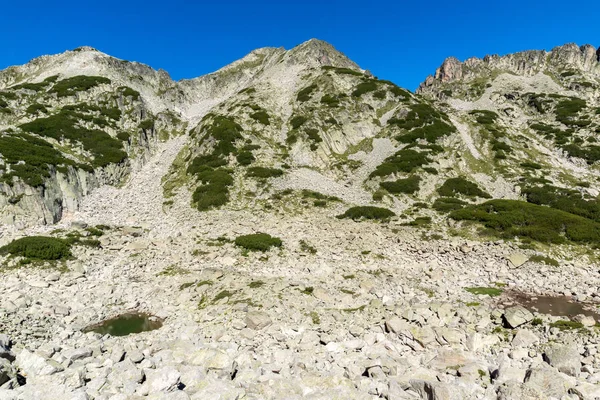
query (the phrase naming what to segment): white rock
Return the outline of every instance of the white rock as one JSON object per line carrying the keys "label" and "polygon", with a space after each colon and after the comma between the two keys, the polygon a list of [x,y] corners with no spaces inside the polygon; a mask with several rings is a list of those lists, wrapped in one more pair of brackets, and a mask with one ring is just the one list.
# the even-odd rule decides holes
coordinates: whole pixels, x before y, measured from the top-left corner
{"label": "white rock", "polygon": [[154,370],[148,370],[144,371],[146,376],[150,393],[161,392],[167,392],[176,390],[180,382],[181,375],[178,370],[172,367],[164,367]]}
{"label": "white rock", "polygon": [[251,311],[246,314],[245,322],[249,329],[260,330],[270,325],[272,321],[268,314],[264,312],[258,311]]}

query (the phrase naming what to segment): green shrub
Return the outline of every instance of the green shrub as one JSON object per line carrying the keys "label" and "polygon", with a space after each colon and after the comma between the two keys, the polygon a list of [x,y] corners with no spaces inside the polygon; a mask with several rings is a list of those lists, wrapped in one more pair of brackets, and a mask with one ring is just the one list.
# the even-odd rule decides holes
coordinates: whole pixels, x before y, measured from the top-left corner
{"label": "green shrub", "polygon": [[147,119],[142,121],[141,121],[139,126],[141,130],[147,131],[151,130],[154,126],[154,121],[151,119]]}
{"label": "green shrub", "polygon": [[90,152],[94,158],[92,165],[96,167],[103,167],[112,163],[119,164],[128,156],[122,148],[122,142],[103,131],[96,129],[89,129],[78,126],[78,116],[71,113],[73,112],[67,109],[57,114],[44,118],[40,118],[28,123],[23,124],[19,127],[24,130],[38,135],[52,138],[59,141],[66,139],[74,143],[81,143],[84,149]]}
{"label": "green shrub", "polygon": [[58,151],[53,148],[51,144],[44,140],[27,134],[19,134],[15,135],[6,135],[0,136],[0,152],[5,163],[11,166],[11,172],[3,174],[0,179],[10,185],[14,176],[21,178],[27,184],[33,187],[43,186],[44,178],[50,178],[50,172],[49,166],[61,167],[72,166],[83,167],[66,158]]}
{"label": "green shrub", "polygon": [[363,72],[353,70],[349,68],[336,67],[332,66],[322,66],[322,69],[328,71],[332,71],[338,74],[343,74],[355,76],[364,76]]}
{"label": "green shrub", "polygon": [[411,226],[415,226],[417,227],[430,225],[432,221],[431,217],[423,216],[421,217],[416,217],[414,220],[407,223],[401,225]]}
{"label": "green shrub", "polygon": [[253,162],[255,161],[255,157],[253,155],[250,151],[242,151],[237,154],[236,159],[239,164],[245,166],[249,165]]}
{"label": "green shrub", "polygon": [[18,90],[22,89],[36,91],[36,92],[46,88],[47,87],[52,83],[48,81],[41,81],[43,82],[35,83],[25,83],[14,86],[9,88],[11,90]]}
{"label": "green shrub", "polygon": [[250,114],[251,118],[257,121],[263,125],[270,125],[270,123],[269,116],[267,112],[263,110]]}
{"label": "green shrub", "polygon": [[394,117],[389,120],[387,124],[393,125],[399,128],[408,130],[426,125],[442,119],[443,115],[430,105],[422,103],[408,105],[409,111],[405,116],[400,119]]}
{"label": "green shrub", "polygon": [[577,117],[578,113],[584,110],[587,106],[586,101],[581,99],[575,98],[569,98],[569,99],[560,101],[557,105],[555,111],[557,120],[568,126],[571,125],[577,124],[577,121],[572,118]]}
{"label": "green shrub", "polygon": [[483,191],[475,184],[461,177],[456,178],[449,178],[441,187],[436,190],[441,196],[448,197],[454,197],[459,194],[463,195],[467,197],[473,197],[492,198],[489,194]]}
{"label": "green shrub", "polygon": [[474,110],[469,113],[469,114],[474,115],[477,123],[479,123],[485,125],[490,125],[496,122],[498,116],[495,112],[487,110]]}
{"label": "green shrub", "polygon": [[546,184],[545,185],[533,187],[525,187],[522,191],[529,203],[541,205],[546,205],[553,208],[594,220],[600,223],[600,201],[596,199],[589,200],[585,200],[577,190],[566,189]]}
{"label": "green shrub", "polygon": [[138,100],[140,97],[140,93],[137,91],[129,87],[123,86],[118,88],[118,89],[124,97],[131,97],[135,100]]}
{"label": "green shrub", "polygon": [[491,200],[482,204],[468,206],[462,209],[451,212],[449,216],[456,220],[468,220],[481,222],[485,227],[489,228],[489,232],[498,236],[506,238],[520,237],[532,239],[540,242],[553,243],[562,243],[568,240],[575,242],[584,242],[596,244],[600,243],[600,224],[591,220],[556,209],[515,200]]}
{"label": "green shrub", "polygon": [[426,152],[420,152],[410,149],[402,149],[392,156],[385,159],[383,163],[378,166],[370,175],[372,177],[377,176],[384,177],[399,172],[412,173],[415,169],[431,162],[431,160]]}
{"label": "green shrub", "polygon": [[374,81],[365,81],[367,82],[362,82],[358,84],[356,88],[352,93],[351,95],[354,97],[359,97],[366,93],[377,90],[377,83]]}
{"label": "green shrub", "polygon": [[580,193],[576,190],[561,188],[546,184],[538,187],[527,187],[522,190],[522,194],[524,194],[528,202],[539,205],[546,205],[553,208],[600,222],[600,201],[596,199],[588,200],[583,199]]}
{"label": "green shrub", "polygon": [[210,167],[206,167],[198,170],[195,175],[203,185],[197,187],[192,196],[192,200],[198,210],[203,211],[222,206],[228,202],[229,198],[229,191],[228,187],[233,184],[233,178],[230,170],[222,168],[215,169]]}
{"label": "green shrub", "polygon": [[430,143],[435,143],[439,139],[456,131],[455,127],[446,123],[446,122],[439,120],[431,124],[416,128],[409,133],[397,136],[395,139],[402,143],[414,143],[419,139],[423,139]]}
{"label": "green shrub", "polygon": [[396,194],[397,193],[402,193],[411,194],[417,192],[419,189],[420,178],[416,175],[405,179],[399,179],[395,181],[391,182],[381,182],[380,186],[388,191],[388,192]]}
{"label": "green shrub", "polygon": [[9,254],[15,256],[20,256],[28,259],[39,260],[57,260],[69,258],[71,255],[69,244],[64,240],[52,237],[36,236],[30,236],[15,240],[5,246],[0,248],[0,254]]}
{"label": "green shrub", "polygon": [[309,101],[314,90],[315,90],[319,87],[315,84],[313,84],[307,87],[306,87],[298,92],[297,96],[297,100],[303,102]]}
{"label": "green shrub", "polygon": [[313,151],[317,149],[318,147],[318,143],[320,143],[323,141],[320,135],[319,134],[319,130],[315,128],[310,128],[305,130],[305,132],[308,138],[312,143],[310,147]]}
{"label": "green shrub", "polygon": [[590,165],[600,160],[600,146],[592,145],[585,147],[581,147],[574,144],[570,144],[562,147],[563,150],[570,156],[584,159]]}
{"label": "green shrub", "polygon": [[82,76],[73,77],[58,81],[48,93],[56,93],[58,97],[64,97],[73,95],[77,92],[86,91],[96,86],[103,84],[110,84],[111,80],[107,78],[95,76]]}
{"label": "green shrub", "polygon": [[340,102],[339,97],[327,94],[326,94],[321,98],[320,102],[330,107],[338,107]]}
{"label": "green shrub", "polygon": [[282,176],[285,173],[281,169],[264,167],[250,167],[247,172],[247,176],[252,177],[259,178],[263,178],[263,179]]}
{"label": "green shrub", "polygon": [[301,116],[294,116],[290,121],[290,125],[291,125],[293,129],[297,129],[303,125],[308,119],[307,117],[303,116],[299,115]]}
{"label": "green shrub", "polygon": [[239,124],[235,122],[234,118],[230,116],[223,116],[210,114],[204,118],[210,117],[213,121],[205,127],[208,137],[211,137],[218,142],[214,151],[215,154],[228,155],[235,152],[236,149],[234,145],[235,141],[243,139],[241,133],[243,130]]}
{"label": "green shrub", "polygon": [[376,220],[387,220],[396,215],[395,213],[388,209],[379,207],[367,206],[360,206],[356,207],[349,208],[344,214],[337,216],[338,219],[347,218],[355,220],[365,219]]}
{"label": "green shrub", "polygon": [[47,109],[44,105],[37,103],[32,103],[34,104],[29,105],[26,110],[26,113],[31,114],[36,114],[39,112],[46,113],[47,115],[48,111]]}
{"label": "green shrub", "polygon": [[266,251],[273,247],[277,247],[277,248],[282,246],[282,242],[279,238],[270,236],[269,234],[263,233],[257,233],[248,235],[240,236],[235,239],[235,244],[247,250],[252,251]]}
{"label": "green shrub", "polygon": [[381,100],[385,99],[387,92],[384,90],[377,90],[373,95],[373,97],[379,100]]}
{"label": "green shrub", "polygon": [[435,200],[432,206],[433,209],[439,212],[447,213],[455,210],[462,209],[467,203],[461,200],[455,198],[449,197],[442,197]]}

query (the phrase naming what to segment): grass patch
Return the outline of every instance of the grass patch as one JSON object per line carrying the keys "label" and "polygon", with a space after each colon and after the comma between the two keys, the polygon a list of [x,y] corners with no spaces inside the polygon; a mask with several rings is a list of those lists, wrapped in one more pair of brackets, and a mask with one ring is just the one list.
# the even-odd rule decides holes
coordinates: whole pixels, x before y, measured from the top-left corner
{"label": "grass patch", "polygon": [[259,288],[263,286],[264,284],[264,282],[262,281],[252,281],[248,286],[248,287],[253,289],[255,288]]}
{"label": "grass patch", "polygon": [[169,266],[162,271],[157,274],[157,276],[171,276],[182,275],[186,275],[190,273],[187,269],[179,267],[173,264]]}
{"label": "grass patch", "polygon": [[240,236],[235,239],[235,245],[243,248],[249,251],[266,251],[274,247],[278,248],[282,246],[282,242],[279,238],[270,236],[269,234],[263,233],[257,233],[253,234]]}
{"label": "grass patch", "polygon": [[311,319],[313,323],[314,324],[319,325],[321,321],[319,315],[316,311],[311,311],[310,314]]}
{"label": "grass patch", "polygon": [[317,249],[316,248],[305,241],[304,240],[300,240],[299,242],[300,246],[300,250],[304,253],[315,254],[317,253]]}
{"label": "grass patch", "polygon": [[492,297],[496,297],[501,295],[503,291],[503,290],[498,288],[484,287],[472,287],[468,288],[465,288],[466,291],[475,295],[486,295]]}
{"label": "grass patch", "polygon": [[223,290],[215,296],[214,300],[213,298],[213,303],[215,303],[223,299],[228,299],[236,293],[231,291],[225,290]]}
{"label": "grass patch", "polygon": [[577,322],[568,320],[559,320],[554,322],[550,323],[550,327],[558,328],[558,329],[562,331],[571,330],[581,329],[585,327],[584,326],[581,322]]}
{"label": "grass patch", "polygon": [[533,262],[542,263],[550,266],[559,267],[559,262],[551,257],[539,255],[534,255],[529,258],[529,261]]}
{"label": "grass patch", "polygon": [[371,220],[377,220],[384,221],[388,220],[396,215],[395,213],[388,209],[379,207],[367,206],[360,206],[356,207],[353,207],[349,209],[344,213],[338,216],[336,216],[340,219],[345,218],[356,220],[366,219]]}

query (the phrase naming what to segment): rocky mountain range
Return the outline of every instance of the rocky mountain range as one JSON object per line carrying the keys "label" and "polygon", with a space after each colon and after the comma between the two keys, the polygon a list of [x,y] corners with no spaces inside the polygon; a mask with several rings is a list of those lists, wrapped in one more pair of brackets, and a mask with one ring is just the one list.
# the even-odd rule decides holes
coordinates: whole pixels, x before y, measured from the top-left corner
{"label": "rocky mountain range", "polygon": [[[193,399],[334,398],[441,399],[600,398],[599,271],[596,251],[600,243],[600,143],[600,53],[593,46],[568,44],[548,51],[533,51],[461,61],[450,57],[413,93],[362,69],[328,43],[313,39],[292,49],[262,48],[209,75],[175,82],[167,73],[83,47],[0,71],[0,294],[0,399]],[[93,329],[116,316],[148,315],[155,330],[120,336]]]}

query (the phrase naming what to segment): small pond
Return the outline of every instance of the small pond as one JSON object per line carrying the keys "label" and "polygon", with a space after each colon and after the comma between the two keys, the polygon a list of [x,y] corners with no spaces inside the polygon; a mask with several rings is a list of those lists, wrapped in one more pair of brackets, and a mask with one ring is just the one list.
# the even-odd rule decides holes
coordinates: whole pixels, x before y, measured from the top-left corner
{"label": "small pond", "polygon": [[508,300],[503,302],[506,307],[511,303],[518,304],[533,312],[557,316],[572,317],[581,314],[594,317],[596,321],[600,321],[600,313],[594,310],[600,311],[597,304],[576,302],[567,296],[544,296],[532,295],[519,292],[511,292],[509,296]]}
{"label": "small pond", "polygon": [[83,329],[83,332],[95,332],[103,335],[108,334],[112,336],[125,336],[131,334],[139,333],[158,329],[163,326],[163,321],[158,317],[143,313],[125,313],[110,319],[105,320],[99,323],[91,325]]}

